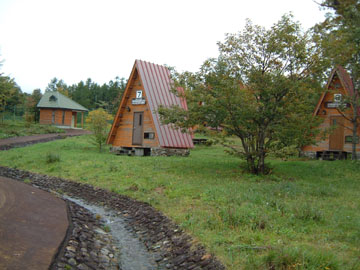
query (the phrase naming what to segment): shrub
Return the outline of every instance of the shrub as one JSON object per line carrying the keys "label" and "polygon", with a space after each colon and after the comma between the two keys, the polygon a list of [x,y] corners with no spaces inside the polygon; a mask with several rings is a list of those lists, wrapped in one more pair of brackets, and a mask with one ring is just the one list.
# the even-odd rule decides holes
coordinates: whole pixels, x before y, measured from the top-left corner
{"label": "shrub", "polygon": [[34,114],[27,112],[26,112],[24,116],[25,122],[25,127],[29,128],[31,125],[31,123],[34,123]]}
{"label": "shrub", "polygon": [[92,135],[93,143],[99,147],[99,150],[101,153],[102,147],[106,142],[109,126],[108,121],[112,119],[112,116],[102,109],[96,109],[98,110],[91,111],[86,121],[89,125],[89,129],[91,130],[93,134]]}
{"label": "shrub", "polygon": [[50,152],[46,154],[46,163],[48,164],[58,162],[60,162],[60,155],[55,153]]}
{"label": "shrub", "polygon": [[308,203],[304,203],[306,204],[296,206],[293,210],[294,212],[294,216],[298,219],[305,221],[313,221],[318,222],[323,220],[323,212],[312,205],[313,204]]}
{"label": "shrub", "polygon": [[298,248],[286,248],[286,250],[284,249],[277,250],[277,249],[272,250],[264,257],[264,261],[268,269],[275,270],[289,270],[312,269],[321,269],[334,270],[338,269],[338,263],[332,255],[328,253],[324,254],[320,252],[313,250],[302,250]]}

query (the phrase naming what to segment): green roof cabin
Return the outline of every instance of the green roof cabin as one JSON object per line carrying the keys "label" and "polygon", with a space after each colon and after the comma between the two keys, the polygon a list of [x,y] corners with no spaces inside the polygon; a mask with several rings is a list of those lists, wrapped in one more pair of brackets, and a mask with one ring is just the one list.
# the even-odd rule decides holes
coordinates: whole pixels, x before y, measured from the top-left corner
{"label": "green roof cabin", "polygon": [[37,106],[40,110],[40,116],[39,123],[44,124],[55,125],[60,127],[77,128],[77,113],[81,113],[81,126],[83,129],[84,117],[84,112],[89,110],[67,97],[56,91],[51,92],[49,91],[44,94],[39,102]]}

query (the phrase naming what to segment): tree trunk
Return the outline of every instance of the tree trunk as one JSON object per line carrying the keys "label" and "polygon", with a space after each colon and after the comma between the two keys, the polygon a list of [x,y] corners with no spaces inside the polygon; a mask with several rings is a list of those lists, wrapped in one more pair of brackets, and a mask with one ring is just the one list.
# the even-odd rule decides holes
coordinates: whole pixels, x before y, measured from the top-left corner
{"label": "tree trunk", "polygon": [[258,168],[259,168],[258,170],[260,174],[266,174],[265,159],[265,154],[263,149],[262,148],[259,154],[259,159]]}
{"label": "tree trunk", "polygon": [[356,116],[353,122],[353,126],[352,143],[352,160],[357,160],[357,154],[356,149],[358,136],[357,135],[357,129],[358,127],[357,118]]}
{"label": "tree trunk", "polygon": [[259,140],[258,157],[258,173],[262,174],[266,174],[265,159],[265,151],[264,147],[265,141],[265,134],[261,132]]}
{"label": "tree trunk", "polygon": [[255,163],[255,159],[250,155],[248,155],[247,158],[247,165],[249,172],[253,173],[254,174],[258,174],[257,169],[257,167]]}

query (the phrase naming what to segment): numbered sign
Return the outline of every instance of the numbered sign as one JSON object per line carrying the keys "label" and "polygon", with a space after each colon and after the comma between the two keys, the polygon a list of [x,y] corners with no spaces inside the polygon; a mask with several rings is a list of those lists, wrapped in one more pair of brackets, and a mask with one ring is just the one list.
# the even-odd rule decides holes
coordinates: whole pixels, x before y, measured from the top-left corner
{"label": "numbered sign", "polygon": [[137,99],[141,99],[142,97],[142,90],[137,90],[136,93],[136,97]]}

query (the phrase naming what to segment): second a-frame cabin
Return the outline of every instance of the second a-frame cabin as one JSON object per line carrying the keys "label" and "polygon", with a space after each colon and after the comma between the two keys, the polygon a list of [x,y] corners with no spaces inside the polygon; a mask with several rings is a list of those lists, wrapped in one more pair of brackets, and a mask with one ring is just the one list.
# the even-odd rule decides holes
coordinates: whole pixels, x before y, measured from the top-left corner
{"label": "second a-frame cabin", "polygon": [[[332,70],[326,88],[326,90],[321,96],[314,111],[313,115],[322,118],[323,122],[320,124],[320,128],[324,129],[330,129],[330,133],[325,137],[319,136],[316,140],[316,145],[310,145],[303,147],[302,151],[304,155],[312,158],[335,159],[341,159],[346,158],[352,150],[352,124],[349,120],[353,114],[353,109],[350,104],[346,104],[347,109],[339,110],[339,106],[343,106],[344,100],[348,97],[352,97],[354,94],[354,86],[351,77],[343,67],[338,66]],[[360,146],[358,141],[356,150],[359,156]],[[357,141],[359,140],[360,130],[360,124],[357,133]],[[356,113],[360,114],[360,110]]]}
{"label": "second a-frame cabin", "polygon": [[107,143],[112,145],[111,151],[119,154],[136,155],[181,155],[185,156],[189,154],[189,149],[193,147],[192,136],[188,133],[182,133],[179,129],[175,129],[168,125],[162,125],[157,111],[160,105],[168,107],[174,105],[187,109],[186,100],[177,96],[171,92],[172,86],[169,70],[165,67],[136,59],[124,93],[107,139]]}

